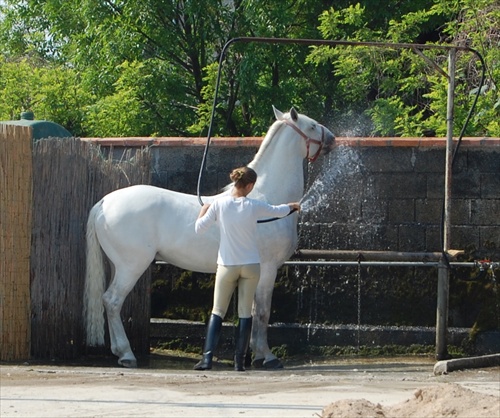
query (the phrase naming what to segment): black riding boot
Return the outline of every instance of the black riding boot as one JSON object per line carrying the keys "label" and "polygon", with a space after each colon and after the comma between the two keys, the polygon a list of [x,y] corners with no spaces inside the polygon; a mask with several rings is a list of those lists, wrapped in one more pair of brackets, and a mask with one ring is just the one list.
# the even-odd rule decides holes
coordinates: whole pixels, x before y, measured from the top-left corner
{"label": "black riding boot", "polygon": [[248,347],[250,339],[252,324],[252,317],[248,318],[240,318],[238,327],[237,336],[236,347],[234,359],[234,371],[245,371],[245,360]]}
{"label": "black riding boot", "polygon": [[210,370],[212,367],[212,363],[213,353],[217,346],[222,326],[222,318],[212,313],[208,323],[205,342],[204,344],[203,355],[202,360],[195,365],[193,370]]}

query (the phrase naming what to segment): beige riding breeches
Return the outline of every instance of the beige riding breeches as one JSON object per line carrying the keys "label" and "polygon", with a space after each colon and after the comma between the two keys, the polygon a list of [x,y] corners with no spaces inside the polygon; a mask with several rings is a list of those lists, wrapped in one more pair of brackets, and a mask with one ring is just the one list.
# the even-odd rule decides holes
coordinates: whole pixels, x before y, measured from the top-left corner
{"label": "beige riding breeches", "polygon": [[251,317],[252,306],[256,290],[260,276],[260,264],[248,264],[242,265],[228,266],[218,265],[216,274],[214,294],[214,303],[212,313],[223,318],[225,317],[230,301],[236,287],[238,287],[238,314],[239,318],[247,318]]}

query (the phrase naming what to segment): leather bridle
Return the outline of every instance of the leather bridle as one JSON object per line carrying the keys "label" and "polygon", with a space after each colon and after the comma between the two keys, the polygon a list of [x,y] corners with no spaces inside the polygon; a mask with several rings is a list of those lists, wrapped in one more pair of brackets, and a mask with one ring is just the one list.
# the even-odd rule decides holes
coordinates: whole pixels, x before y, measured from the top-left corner
{"label": "leather bridle", "polygon": [[[311,162],[314,162],[319,156],[323,147],[325,138],[325,129],[323,125],[319,124],[317,125],[321,126],[322,133],[321,137],[321,141],[311,138],[304,133],[295,123],[287,119],[282,120],[284,124],[291,127],[305,140],[307,149],[307,154],[306,158]],[[309,156],[310,146],[311,143],[318,144],[318,149],[313,156]],[[277,220],[283,218],[276,217],[262,220],[258,220],[257,223],[265,223]],[[289,216],[297,210],[296,209],[292,209],[287,216]]]}
{"label": "leather bridle", "polygon": [[[310,162],[314,162],[319,156],[324,145],[324,141],[325,129],[323,125],[319,124],[321,128],[322,133],[321,140],[317,140],[309,137],[294,123],[288,119],[284,119],[283,122],[287,125],[291,127],[298,133],[299,133],[306,143],[307,153],[306,157]],[[309,155],[310,149],[310,143],[318,144],[318,149],[314,155],[312,156]]]}

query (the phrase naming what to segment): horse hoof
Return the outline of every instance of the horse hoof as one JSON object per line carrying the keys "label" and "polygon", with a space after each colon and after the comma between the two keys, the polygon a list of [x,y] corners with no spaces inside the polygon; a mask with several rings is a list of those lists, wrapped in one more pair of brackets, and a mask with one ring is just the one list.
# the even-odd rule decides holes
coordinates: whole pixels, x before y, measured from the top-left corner
{"label": "horse hoof", "polygon": [[267,362],[263,362],[263,366],[266,370],[270,370],[283,369],[284,367],[280,360],[276,358]]}
{"label": "horse hoof", "polygon": [[133,359],[126,359],[122,360],[119,360],[118,363],[120,365],[127,368],[137,368],[137,360]]}
{"label": "horse hoof", "polygon": [[264,368],[264,358],[260,358],[262,359],[254,359],[252,363],[252,366],[257,369]]}

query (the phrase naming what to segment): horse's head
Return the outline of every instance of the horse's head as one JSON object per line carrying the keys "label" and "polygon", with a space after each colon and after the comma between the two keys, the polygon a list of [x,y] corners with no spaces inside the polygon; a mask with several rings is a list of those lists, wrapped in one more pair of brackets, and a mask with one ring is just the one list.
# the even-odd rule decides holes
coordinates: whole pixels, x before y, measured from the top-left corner
{"label": "horse's head", "polygon": [[301,135],[305,142],[306,150],[306,157],[309,161],[314,162],[320,154],[326,154],[332,149],[335,138],[332,132],[322,125],[305,115],[299,113],[292,107],[288,113],[284,114],[273,106],[275,116],[278,121],[282,121]]}

